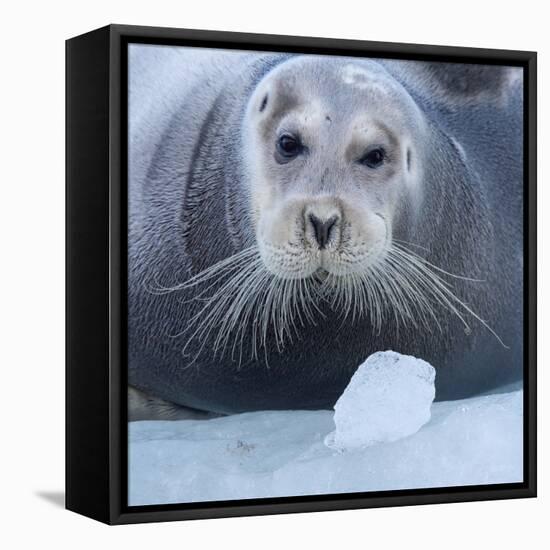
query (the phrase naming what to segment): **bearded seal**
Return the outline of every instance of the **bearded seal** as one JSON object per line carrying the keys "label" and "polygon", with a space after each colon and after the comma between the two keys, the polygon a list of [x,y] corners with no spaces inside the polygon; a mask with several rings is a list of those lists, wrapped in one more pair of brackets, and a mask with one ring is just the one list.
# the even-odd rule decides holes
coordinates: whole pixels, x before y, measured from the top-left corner
{"label": "bearded seal", "polygon": [[330,409],[359,365],[372,352],[389,349],[426,360],[436,367],[437,399],[457,399],[521,379],[523,355],[523,208],[522,91],[520,70],[513,68],[324,56],[190,50],[184,48],[131,45],[129,63],[128,384],[163,403],[223,414],[265,409]]}

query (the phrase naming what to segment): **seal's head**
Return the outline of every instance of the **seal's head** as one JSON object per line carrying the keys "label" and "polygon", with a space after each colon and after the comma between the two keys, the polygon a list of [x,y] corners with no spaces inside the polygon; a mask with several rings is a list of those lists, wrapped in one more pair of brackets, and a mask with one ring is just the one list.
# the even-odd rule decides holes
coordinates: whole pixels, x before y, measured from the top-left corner
{"label": "seal's head", "polygon": [[346,275],[366,271],[384,258],[400,217],[414,215],[421,200],[422,140],[418,137],[426,130],[423,116],[408,92],[380,65],[371,61],[306,56],[286,61],[268,73],[256,87],[248,103],[243,123],[242,144],[252,221],[261,257],[266,269],[278,277],[287,279],[306,278],[316,274]]}

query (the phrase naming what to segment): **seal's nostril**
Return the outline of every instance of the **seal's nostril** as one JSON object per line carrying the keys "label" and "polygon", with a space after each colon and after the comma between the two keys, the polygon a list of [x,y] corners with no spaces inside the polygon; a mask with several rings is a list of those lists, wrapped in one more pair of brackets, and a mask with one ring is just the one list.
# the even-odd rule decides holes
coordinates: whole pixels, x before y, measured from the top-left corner
{"label": "seal's nostril", "polygon": [[335,216],[323,221],[312,214],[309,214],[308,218],[313,228],[315,237],[320,249],[324,249],[330,240],[332,230],[336,224],[338,218]]}

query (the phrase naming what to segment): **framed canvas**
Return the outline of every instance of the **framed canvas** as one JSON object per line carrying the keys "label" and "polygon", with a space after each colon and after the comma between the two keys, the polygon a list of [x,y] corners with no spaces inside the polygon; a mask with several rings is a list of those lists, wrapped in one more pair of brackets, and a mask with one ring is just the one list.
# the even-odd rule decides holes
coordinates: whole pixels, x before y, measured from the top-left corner
{"label": "framed canvas", "polygon": [[536,53],[112,25],[67,41],[66,136],[67,233],[66,508],[110,524],[527,497],[536,496]]}

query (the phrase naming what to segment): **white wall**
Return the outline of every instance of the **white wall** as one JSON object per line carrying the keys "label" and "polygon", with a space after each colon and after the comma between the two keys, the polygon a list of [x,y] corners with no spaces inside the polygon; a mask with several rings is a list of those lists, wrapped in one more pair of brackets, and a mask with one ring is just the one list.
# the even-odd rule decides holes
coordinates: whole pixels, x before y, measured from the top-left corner
{"label": "white wall", "polygon": [[[0,405],[2,413],[0,505],[2,509],[0,539],[12,539],[6,548],[45,546],[92,548],[131,544],[133,548],[161,548],[169,544],[181,548],[301,548],[318,547],[427,548],[542,547],[534,540],[548,537],[548,476],[543,463],[549,454],[540,455],[539,499],[312,514],[108,528],[65,511],[53,503],[63,489],[64,371],[64,40],[110,22],[435,44],[538,50],[540,67],[540,157],[539,190],[540,242],[549,237],[549,216],[542,208],[550,208],[549,195],[544,182],[550,164],[543,145],[549,143],[549,108],[543,103],[548,81],[550,49],[542,2],[528,0],[489,2],[465,0],[454,2],[414,0],[368,1],[336,0],[332,2],[287,0],[208,0],[183,2],[126,0],[120,1],[4,2],[1,9],[0,119],[1,161],[0,199],[1,377]],[[548,354],[539,334],[539,369],[542,393],[550,397],[545,368]],[[539,325],[548,320],[548,286],[539,289]],[[549,277],[548,254],[540,245],[540,282]],[[548,427],[548,407],[541,398],[539,415],[542,430]],[[540,440],[541,453],[548,450],[547,440]]]}

